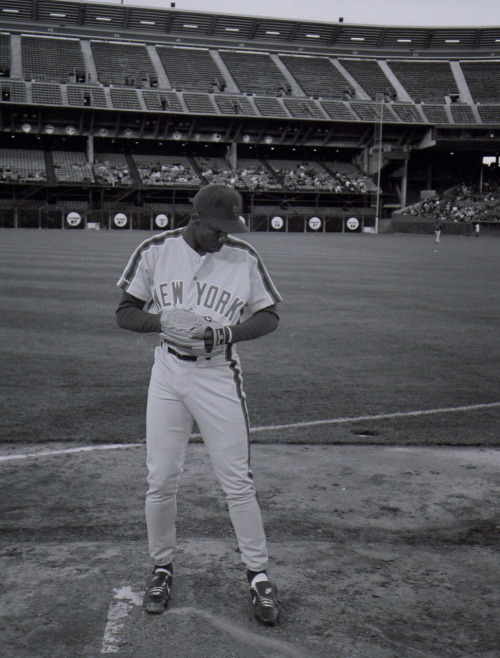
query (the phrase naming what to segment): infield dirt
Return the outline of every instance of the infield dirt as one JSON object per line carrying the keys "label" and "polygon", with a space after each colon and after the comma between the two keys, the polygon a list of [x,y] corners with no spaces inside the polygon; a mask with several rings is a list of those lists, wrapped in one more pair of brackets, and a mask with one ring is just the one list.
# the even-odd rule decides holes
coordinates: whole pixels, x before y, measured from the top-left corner
{"label": "infield dirt", "polygon": [[279,584],[282,621],[275,629],[261,627],[253,618],[243,570],[225,504],[202,444],[190,445],[179,496],[178,549],[175,562],[173,599],[166,614],[151,618],[140,608],[143,588],[150,569],[143,516],[144,445],[36,457],[37,451],[76,448],[74,443],[28,447],[31,455],[18,460],[20,444],[1,446],[1,512],[3,527],[0,549],[3,590],[1,605],[2,657],[29,658],[114,655],[123,658],[332,658],[495,657],[500,644],[496,622],[500,581],[498,566],[498,473],[500,450],[477,448],[420,448],[414,447],[253,445],[252,460],[270,544],[272,578]]}

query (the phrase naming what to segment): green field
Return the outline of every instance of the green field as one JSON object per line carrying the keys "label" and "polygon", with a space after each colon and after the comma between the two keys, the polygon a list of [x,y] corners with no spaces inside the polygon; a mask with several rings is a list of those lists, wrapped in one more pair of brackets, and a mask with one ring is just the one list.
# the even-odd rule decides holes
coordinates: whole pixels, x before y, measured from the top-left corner
{"label": "green field", "polygon": [[[499,445],[500,388],[499,383],[500,276],[499,239],[445,236],[437,247],[432,236],[406,235],[276,234],[253,233],[247,239],[258,248],[283,298],[280,328],[273,334],[238,347],[243,365],[254,441],[281,443],[375,443],[397,445]],[[156,336],[129,333],[116,327],[114,313],[120,293],[115,283],[134,247],[151,234],[131,231],[49,231],[0,229],[2,386],[0,441],[31,443],[61,441],[83,443],[135,443],[143,440],[146,393]]]}

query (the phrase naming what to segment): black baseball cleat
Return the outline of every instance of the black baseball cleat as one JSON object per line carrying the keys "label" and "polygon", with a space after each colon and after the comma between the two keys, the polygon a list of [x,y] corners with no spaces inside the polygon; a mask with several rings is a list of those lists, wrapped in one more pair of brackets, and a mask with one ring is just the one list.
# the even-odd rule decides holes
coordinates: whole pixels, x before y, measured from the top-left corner
{"label": "black baseball cleat", "polygon": [[277,595],[277,588],[271,584],[267,579],[256,583],[250,589],[250,593],[254,609],[255,618],[264,625],[273,626],[277,623],[279,616],[279,611],[278,604],[276,599]]}
{"label": "black baseball cleat", "polygon": [[146,612],[153,614],[161,614],[168,606],[173,578],[173,573],[172,564],[165,567],[156,567],[148,583],[143,602],[143,606]]}

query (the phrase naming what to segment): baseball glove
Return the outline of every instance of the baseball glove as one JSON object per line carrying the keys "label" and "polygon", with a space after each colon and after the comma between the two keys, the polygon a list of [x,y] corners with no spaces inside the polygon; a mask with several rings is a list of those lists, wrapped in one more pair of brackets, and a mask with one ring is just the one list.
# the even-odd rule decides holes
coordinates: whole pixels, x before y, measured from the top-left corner
{"label": "baseball glove", "polygon": [[187,309],[173,308],[166,308],[160,313],[161,331],[160,335],[169,345],[193,356],[213,356],[223,353],[226,335],[225,328],[218,325],[214,325],[210,318],[201,316]]}

